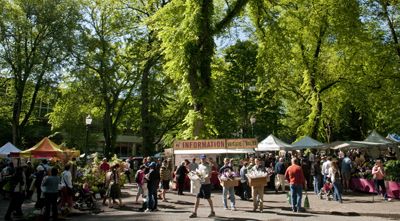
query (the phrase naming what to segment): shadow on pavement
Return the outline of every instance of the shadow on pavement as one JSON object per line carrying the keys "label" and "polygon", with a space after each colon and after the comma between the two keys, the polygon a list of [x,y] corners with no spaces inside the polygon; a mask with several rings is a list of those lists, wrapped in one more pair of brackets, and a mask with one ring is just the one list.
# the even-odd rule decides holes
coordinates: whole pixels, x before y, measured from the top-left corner
{"label": "shadow on pavement", "polygon": [[246,218],[230,217],[224,217],[216,216],[218,217],[214,217],[214,221],[261,221],[258,219]]}
{"label": "shadow on pavement", "polygon": [[169,202],[171,203],[181,205],[194,205],[194,203],[192,202],[177,200],[179,201],[173,202]]}

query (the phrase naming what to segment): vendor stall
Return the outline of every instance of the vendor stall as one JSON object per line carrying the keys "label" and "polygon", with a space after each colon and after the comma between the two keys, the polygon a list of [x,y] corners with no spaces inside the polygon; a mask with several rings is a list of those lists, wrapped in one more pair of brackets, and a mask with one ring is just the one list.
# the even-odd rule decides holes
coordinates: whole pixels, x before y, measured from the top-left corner
{"label": "vendor stall", "polygon": [[293,147],[290,145],[284,142],[273,135],[272,134],[260,142],[257,146],[256,151],[279,151],[283,150],[287,151],[289,150],[293,150]]}
{"label": "vendor stall", "polygon": [[58,145],[53,142],[47,137],[45,137],[33,147],[26,150],[22,151],[17,154],[13,153],[14,154],[22,158],[41,158],[46,159],[57,158],[61,159],[65,161],[73,157],[78,157],[80,153],[79,152],[78,150],[68,149],[63,149]]}
{"label": "vendor stall", "polygon": [[293,147],[293,149],[299,150],[307,148],[318,149],[323,149],[327,147],[324,147],[324,143],[322,143],[308,136],[304,136],[304,137],[297,141],[291,144]]}
{"label": "vendor stall", "polygon": [[21,150],[14,146],[12,143],[9,142],[7,143],[0,148],[0,158],[4,158],[9,156],[12,153],[19,153]]}
{"label": "vendor stall", "polygon": [[258,141],[254,138],[250,138],[248,139],[224,139],[202,140],[181,140],[175,141],[173,153],[174,153],[174,159],[175,165],[179,165],[179,163],[186,159],[191,161],[191,159],[196,158],[201,154],[206,154],[209,161],[211,161],[213,170],[212,173],[211,181],[214,186],[219,186],[218,171],[218,166],[215,161],[220,157],[231,156],[237,154],[251,154],[255,152],[254,147],[255,149]]}

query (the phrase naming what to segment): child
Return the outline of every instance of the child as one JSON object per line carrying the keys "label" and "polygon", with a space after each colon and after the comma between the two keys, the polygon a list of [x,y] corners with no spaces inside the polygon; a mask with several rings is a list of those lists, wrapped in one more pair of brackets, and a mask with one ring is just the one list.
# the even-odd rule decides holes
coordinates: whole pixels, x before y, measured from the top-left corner
{"label": "child", "polygon": [[326,195],[326,200],[330,201],[330,197],[332,194],[332,190],[333,186],[331,182],[330,178],[328,178],[325,183],[321,189],[319,194],[318,195],[320,199],[323,199],[323,195]]}

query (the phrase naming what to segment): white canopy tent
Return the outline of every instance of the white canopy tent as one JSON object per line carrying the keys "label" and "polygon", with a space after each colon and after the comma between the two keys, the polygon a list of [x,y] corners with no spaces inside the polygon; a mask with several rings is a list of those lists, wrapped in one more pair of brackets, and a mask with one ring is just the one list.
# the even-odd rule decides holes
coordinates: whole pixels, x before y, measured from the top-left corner
{"label": "white canopy tent", "polygon": [[257,145],[256,151],[272,151],[289,150],[293,150],[293,148],[291,145],[284,142],[273,135],[271,134]]}
{"label": "white canopy tent", "polygon": [[11,152],[16,153],[20,152],[21,150],[14,146],[12,143],[9,142],[7,143],[0,148],[0,157],[4,157],[3,158],[8,156]]}
{"label": "white canopy tent", "polygon": [[322,143],[308,136],[306,136],[301,139],[291,144],[294,148],[295,149],[313,148],[322,148],[324,147],[324,143]]}
{"label": "white canopy tent", "polygon": [[395,142],[386,138],[382,136],[374,130],[373,130],[369,136],[363,141],[353,141],[354,143],[365,144],[369,146],[388,146],[393,144]]}

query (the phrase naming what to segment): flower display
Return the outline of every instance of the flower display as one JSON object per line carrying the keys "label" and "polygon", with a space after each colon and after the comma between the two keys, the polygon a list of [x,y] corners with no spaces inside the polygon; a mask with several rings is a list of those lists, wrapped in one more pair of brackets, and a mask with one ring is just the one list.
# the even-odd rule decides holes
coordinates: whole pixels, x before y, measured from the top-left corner
{"label": "flower display", "polygon": [[204,180],[210,175],[204,170],[195,169],[197,170],[193,171],[192,171],[188,173],[189,180],[190,179],[194,181],[199,180],[202,182],[206,181]]}
{"label": "flower display", "polygon": [[270,176],[270,174],[266,171],[251,171],[246,174],[247,177],[252,179],[254,178],[258,178]]}
{"label": "flower display", "polygon": [[[102,162],[97,153],[93,154],[93,159],[91,163],[89,163],[83,167],[78,167],[77,170],[76,182],[74,183],[77,185],[82,186],[84,182],[88,183],[92,190],[94,192],[103,191],[101,190],[102,188],[103,190],[106,179],[106,174],[100,170],[100,166]],[[122,162],[115,154],[112,159],[111,159],[109,163],[110,165],[121,164]],[[125,182],[125,176],[123,175],[123,171],[121,171],[119,183],[123,186]]]}
{"label": "flower display", "polygon": [[239,174],[238,174],[235,172],[229,170],[227,171],[226,171],[219,176],[219,178],[221,181],[234,180],[240,180],[240,178]]}

